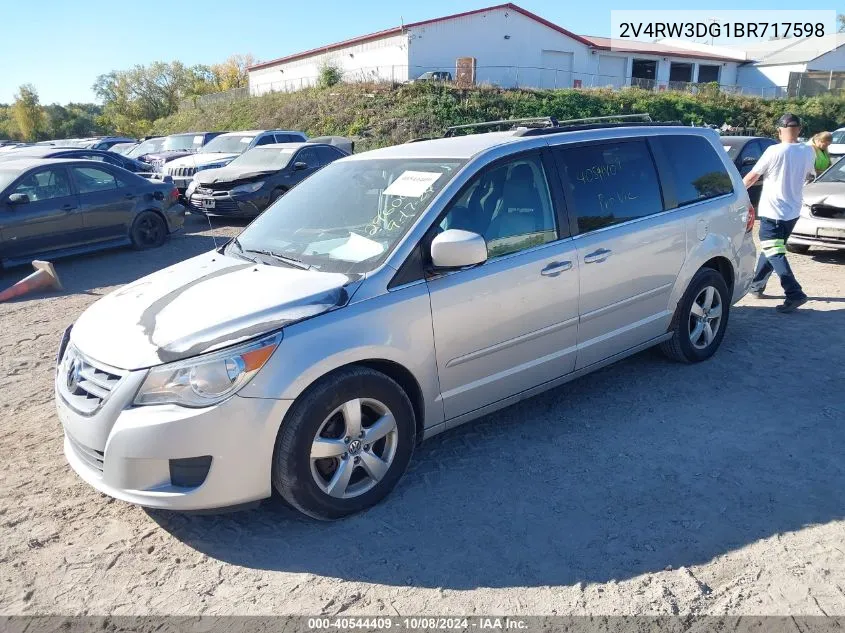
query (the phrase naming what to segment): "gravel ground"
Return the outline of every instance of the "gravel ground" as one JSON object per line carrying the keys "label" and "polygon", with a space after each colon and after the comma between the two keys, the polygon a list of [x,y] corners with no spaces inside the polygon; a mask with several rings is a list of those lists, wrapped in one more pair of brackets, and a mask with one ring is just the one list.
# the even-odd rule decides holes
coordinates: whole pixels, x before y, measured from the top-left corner
{"label": "gravel ground", "polygon": [[[88,305],[117,286],[212,247],[207,225],[192,217],[185,232],[153,252],[114,251],[58,263],[65,292],[0,305],[0,614],[390,614],[845,614],[845,411],[843,351],[845,347],[845,255],[820,251],[790,259],[812,301],[796,315],[779,315],[773,310],[779,299],[746,299],[733,309],[724,345],[712,361],[691,367],[672,364],[652,351],[428,441],[417,451],[409,472],[386,502],[360,516],[329,525],[305,520],[272,499],[254,510],[217,516],[190,516],[142,509],[109,499],[82,483],[64,462],[61,431],[52,402],[53,356],[62,330]],[[16,281],[25,270],[6,272],[0,287]],[[217,235],[237,233],[230,225],[216,230]]]}

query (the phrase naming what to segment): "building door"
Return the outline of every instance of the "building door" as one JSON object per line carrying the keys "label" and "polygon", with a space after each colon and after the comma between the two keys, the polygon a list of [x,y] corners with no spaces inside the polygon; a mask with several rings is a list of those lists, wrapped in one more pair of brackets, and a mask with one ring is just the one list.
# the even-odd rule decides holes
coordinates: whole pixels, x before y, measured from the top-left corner
{"label": "building door", "polygon": [[626,72],[627,58],[608,55],[599,55],[598,74],[591,83],[588,79],[587,85],[594,87],[608,87],[621,88],[624,84],[624,80]]}
{"label": "building door", "polygon": [[690,63],[671,62],[670,67],[669,85],[670,89],[681,89],[685,87],[684,84],[691,83],[692,79],[693,65]]}
{"label": "building door", "polygon": [[720,66],[716,65],[699,65],[698,72],[698,77],[697,79],[698,83],[702,83],[719,82]]}
{"label": "building door", "polygon": [[657,64],[657,60],[638,59],[634,59],[632,65],[632,78],[631,85],[649,90],[654,88],[656,84]]}
{"label": "building door", "polygon": [[[572,88],[573,53],[569,52],[549,50],[543,50],[541,53],[541,69],[538,74],[538,81],[535,85],[540,88]],[[520,85],[532,85],[520,79]]]}

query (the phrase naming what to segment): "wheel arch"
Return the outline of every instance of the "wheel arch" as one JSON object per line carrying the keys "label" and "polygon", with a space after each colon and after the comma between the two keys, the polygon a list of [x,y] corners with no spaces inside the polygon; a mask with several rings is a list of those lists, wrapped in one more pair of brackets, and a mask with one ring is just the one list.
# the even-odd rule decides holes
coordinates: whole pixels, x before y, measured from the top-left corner
{"label": "wheel arch", "polygon": [[165,215],[161,210],[154,207],[149,207],[141,209],[137,212],[132,220],[130,227],[130,233],[136,222],[144,213],[150,212],[155,214],[159,216],[163,221],[168,234],[170,234],[170,225]]}

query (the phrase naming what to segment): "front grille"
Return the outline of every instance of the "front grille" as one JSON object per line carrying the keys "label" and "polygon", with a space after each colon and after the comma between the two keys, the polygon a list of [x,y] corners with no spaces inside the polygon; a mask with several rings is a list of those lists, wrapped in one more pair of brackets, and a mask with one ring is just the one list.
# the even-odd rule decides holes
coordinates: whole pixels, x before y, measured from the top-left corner
{"label": "front grille", "polygon": [[240,210],[236,202],[230,199],[213,196],[215,200],[215,207],[212,209],[204,209],[202,205],[202,197],[194,195],[192,195],[189,204],[192,209],[213,214],[222,212],[223,213],[238,213]]}
{"label": "front grille", "polygon": [[71,447],[78,458],[91,468],[102,474],[103,470],[104,452],[87,447],[83,445],[73,438],[70,434],[65,434]]}
{"label": "front grille", "polygon": [[69,346],[62,360],[57,376],[57,383],[60,393],[71,408],[84,415],[91,415],[97,411],[107,399],[124,375],[116,370],[97,364],[81,355],[75,347]]}
{"label": "front grille", "polygon": [[822,204],[813,204],[810,209],[813,216],[816,217],[831,219],[840,219],[845,220],[845,208],[836,207]]}
{"label": "front grille", "polygon": [[196,172],[198,170],[194,167],[170,167],[166,169],[168,174],[174,177],[192,177]]}

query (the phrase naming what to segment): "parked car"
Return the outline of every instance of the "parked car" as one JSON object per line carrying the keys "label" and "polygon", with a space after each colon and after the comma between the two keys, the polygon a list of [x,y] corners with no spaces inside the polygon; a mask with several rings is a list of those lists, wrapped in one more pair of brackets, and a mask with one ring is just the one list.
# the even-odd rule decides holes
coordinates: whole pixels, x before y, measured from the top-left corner
{"label": "parked car", "polygon": [[423,73],[415,79],[411,81],[411,83],[420,82],[452,82],[452,76],[451,72],[445,71],[429,71],[424,73]]}
{"label": "parked car", "polygon": [[331,145],[308,143],[286,143],[260,146],[247,151],[224,167],[199,171],[187,188],[185,196],[191,211],[213,215],[256,217],[291,188],[324,166],[349,154]]}
{"label": "parked car", "polygon": [[144,161],[150,163],[157,172],[163,172],[166,163],[197,152],[210,141],[220,135],[222,132],[192,132],[172,135],[165,137],[159,150],[148,154],[143,159]]}
{"label": "parked car", "polygon": [[576,126],[469,135],[396,146],[354,155],[328,165],[292,189],[224,247],[167,268],[116,291],[89,307],[62,338],[55,383],[67,461],[86,482],[108,495],[145,506],[184,510],[238,505],[269,497],[274,487],[289,504],[312,517],[336,520],[382,500],[402,476],[418,441],[558,385],[654,345],[683,363],[703,361],[715,353],[727,329],[730,307],[747,292],[756,264],[753,211],[740,177],[711,130],[676,126],[617,126],[592,129]]}
{"label": "parked car", "polygon": [[149,154],[153,154],[161,150],[161,148],[164,142],[164,137],[154,137],[140,142],[137,146],[126,153],[126,156],[138,160],[142,160]]}
{"label": "parked car", "polygon": [[137,139],[127,137],[115,136],[107,136],[103,137],[94,137],[87,139],[83,139],[80,146],[84,148],[93,149],[106,150],[119,143],[133,142],[137,142]]}
{"label": "parked car", "polygon": [[787,250],[798,253],[807,253],[812,246],[821,246],[845,250],[845,161],[838,161],[820,175],[811,183],[805,185],[803,192],[803,202],[799,219],[787,243]]}
{"label": "parked car", "polygon": [[197,171],[225,166],[240,154],[254,147],[268,144],[294,142],[303,142],[307,140],[306,135],[301,132],[282,130],[252,130],[254,131],[231,132],[222,134],[214,139],[194,154],[172,161],[166,165],[164,173],[170,175],[183,195],[194,175]]}
{"label": "parked car", "polygon": [[129,158],[108,150],[100,150],[39,146],[22,148],[0,155],[0,161],[16,160],[20,158],[67,158],[100,161],[126,170],[135,173],[152,173],[151,165]]}
{"label": "parked car", "polygon": [[833,161],[837,161],[845,155],[845,127],[835,130],[832,134],[832,142],[828,149],[828,151]]}
{"label": "parked car", "polygon": [[139,249],[160,246],[170,233],[180,228],[184,221],[185,209],[178,202],[178,194],[172,183],[149,180],[105,163],[81,160],[23,158],[0,163],[0,264],[7,267],[32,261],[37,256],[54,258],[129,244]]}
{"label": "parked car", "polygon": [[[766,148],[778,142],[770,138],[749,136],[721,136],[721,143],[738,170],[743,177],[748,174],[759,159]],[[749,190],[749,194],[752,204],[757,207],[762,189],[763,178],[761,177]]]}

